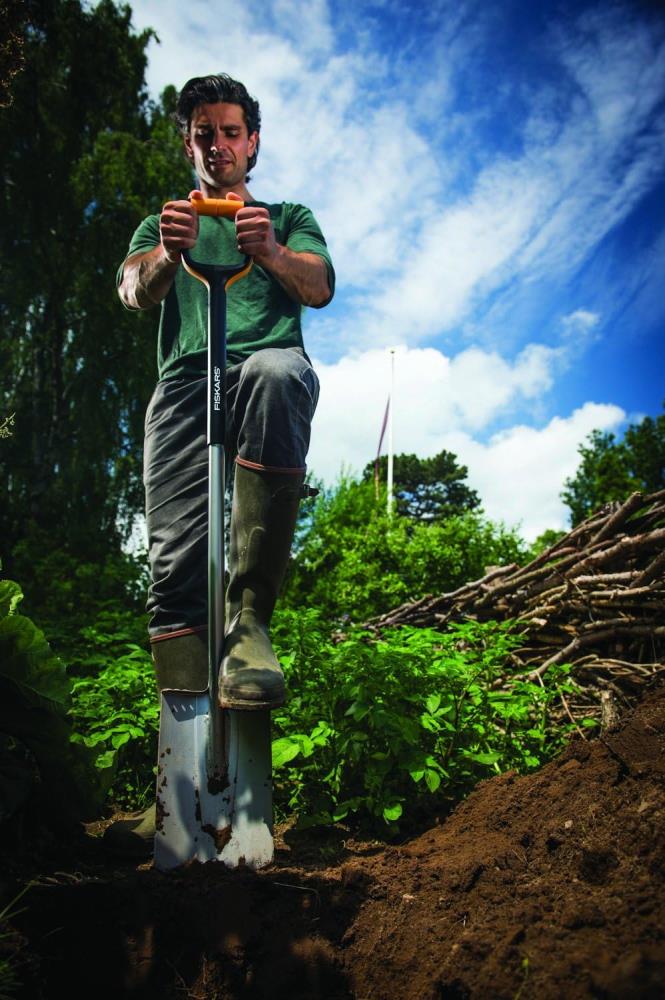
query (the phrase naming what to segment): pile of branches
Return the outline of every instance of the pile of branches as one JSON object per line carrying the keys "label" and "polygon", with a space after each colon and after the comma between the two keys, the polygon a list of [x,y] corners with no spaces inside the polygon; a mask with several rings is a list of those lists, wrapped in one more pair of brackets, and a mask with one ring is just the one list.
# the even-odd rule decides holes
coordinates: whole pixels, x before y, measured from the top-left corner
{"label": "pile of branches", "polygon": [[665,490],[648,496],[635,492],[625,502],[606,505],[523,568],[515,564],[491,569],[482,579],[469,583],[453,592],[408,603],[368,623],[378,631],[389,626],[408,625],[444,629],[448,623],[466,620],[515,620],[521,630],[523,645],[512,654],[512,670],[537,681],[554,664],[572,664],[574,677],[581,690],[574,704],[563,703],[566,713],[575,721],[602,713],[604,724],[611,725],[619,709],[634,702],[646,682],[665,667]]}

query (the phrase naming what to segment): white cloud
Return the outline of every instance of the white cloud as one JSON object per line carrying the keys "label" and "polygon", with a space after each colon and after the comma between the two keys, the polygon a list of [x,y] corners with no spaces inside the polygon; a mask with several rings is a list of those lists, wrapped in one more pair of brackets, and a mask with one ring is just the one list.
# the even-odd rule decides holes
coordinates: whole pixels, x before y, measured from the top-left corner
{"label": "white cloud", "polygon": [[223,71],[244,81],[251,93],[263,84],[267,97],[278,82],[294,76],[305,67],[302,56],[283,31],[270,31],[262,15],[271,9],[268,4],[262,12],[258,5],[240,5],[224,0],[190,0],[185,6],[177,0],[135,0],[132,4],[132,22],[137,29],[155,28],[160,42],[150,44],[148,80],[153,93],[158,94],[168,83],[180,87],[191,77]]}
{"label": "white cloud", "polygon": [[[665,118],[651,120],[665,88],[665,47],[652,56],[648,75],[643,70],[639,45],[613,69],[612,86],[604,89],[598,85],[617,42],[614,35],[598,30],[594,48],[600,54],[579,83],[589,87],[584,100],[573,99],[562,118],[559,108],[546,133],[541,132],[545,110],[539,107],[539,94],[533,94],[534,115],[540,122],[540,129],[531,129],[528,120],[524,130],[524,153],[511,159],[495,159],[479,172],[465,200],[444,200],[407,235],[411,241],[406,266],[399,269],[385,292],[372,285],[365,299],[367,340],[371,344],[387,322],[394,322],[413,344],[456,327],[493,293],[505,286],[526,288],[529,283],[557,277],[562,282],[582,264],[612,228],[621,223],[662,173],[662,149],[665,142]],[[624,93],[622,111],[616,108],[619,93]],[[639,99],[631,95],[636,88],[641,91]]]}
{"label": "white cloud", "polygon": [[332,49],[334,41],[334,33],[326,0],[275,0],[273,8],[273,16],[277,25],[293,42],[300,49],[309,52],[324,53]]}
{"label": "white cloud", "polygon": [[586,309],[580,308],[562,317],[561,322],[566,335],[590,331],[597,327],[600,320],[600,314]]}
{"label": "white cloud", "polygon": [[[411,349],[401,346],[395,349],[394,361],[395,373],[394,422],[396,451],[424,453],[434,447],[443,434],[456,430],[482,432],[501,414],[510,411],[517,401],[529,399],[549,386],[556,352],[541,345],[529,345],[512,363],[496,354],[473,348],[461,352],[452,359],[433,348]],[[314,363],[321,382],[321,395],[315,420],[310,463],[316,472],[329,480],[334,479],[342,464],[358,472],[375,456],[381,422],[391,383],[390,357],[387,351],[371,350],[355,356],[347,356],[332,364]]]}
{"label": "white cloud", "polygon": [[373,285],[364,300],[366,335],[370,343],[380,339],[387,323],[413,344],[456,326],[464,318],[480,291],[487,292],[525,242],[541,209],[542,193],[537,179],[511,177],[509,170],[502,165],[480,179],[474,193],[468,201],[430,212],[417,234],[409,233],[408,246],[402,250],[403,264],[384,290]]}
{"label": "white cloud", "polygon": [[559,496],[565,480],[574,475],[579,463],[578,447],[593,429],[608,430],[616,429],[625,419],[626,413],[617,406],[587,402],[567,417],[555,417],[542,429],[521,425],[515,426],[494,436],[484,445],[461,431],[444,436],[445,447],[456,453],[469,469],[469,482],[481,496],[485,512],[491,519],[504,521],[508,526],[519,526],[522,536],[531,541],[548,528],[569,530],[569,512]]}
{"label": "white cloud", "polygon": [[[525,537],[533,538],[546,528],[565,528],[568,515],[559,497],[565,478],[575,473],[579,460],[577,448],[593,428],[614,428],[626,417],[622,409],[613,405],[586,403],[567,417],[556,417],[540,429],[519,424],[483,440],[483,435],[498,417],[510,417],[516,406],[544,392],[552,379],[552,369],[561,362],[557,350],[531,344],[512,361],[476,348],[464,351],[451,359],[434,349],[395,348],[394,452],[431,456],[444,449],[452,451],[469,467],[469,483],[478,490],[489,517],[514,525],[521,524]],[[321,396],[313,427],[312,444],[308,460],[311,471],[331,485],[343,469],[358,474],[375,456],[391,380],[391,363],[388,351],[371,350],[329,365],[315,363],[321,382]],[[381,451],[387,452],[387,438]]]}
{"label": "white cloud", "polygon": [[569,360],[583,354],[590,346],[601,338],[602,334],[601,317],[599,313],[582,308],[579,308],[561,318],[562,351]]}

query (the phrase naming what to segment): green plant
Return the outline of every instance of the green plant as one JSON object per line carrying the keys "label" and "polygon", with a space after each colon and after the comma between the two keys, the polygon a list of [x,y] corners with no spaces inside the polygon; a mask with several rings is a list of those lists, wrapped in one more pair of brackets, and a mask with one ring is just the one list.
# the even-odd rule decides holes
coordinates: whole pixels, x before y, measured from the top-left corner
{"label": "green plant", "polygon": [[514,996],[513,1000],[520,1000],[521,997],[527,985],[529,977],[530,967],[530,963],[528,955],[525,955],[522,959],[520,965],[522,976],[522,980],[518,989]]}
{"label": "green plant", "polygon": [[151,658],[144,648],[128,639],[127,634],[122,628],[112,632],[103,631],[98,625],[80,630],[89,647],[89,655],[78,660],[78,669],[87,675],[73,681],[70,715],[77,731],[75,739],[94,751],[97,770],[111,774],[110,795],[115,805],[128,808],[140,807],[152,795],[159,723],[159,706]]}
{"label": "green plant", "polygon": [[100,801],[100,784],[94,781],[89,754],[75,745],[72,730],[66,715],[70,693],[70,683],[63,663],[53,652],[41,630],[17,609],[24,595],[17,583],[3,579],[0,583],[0,823],[23,809],[32,807],[38,822],[48,825],[68,824],[93,815]]}
{"label": "green plant", "polygon": [[430,629],[405,628],[387,631],[379,640],[364,630],[352,629],[336,644],[327,639],[320,615],[315,611],[278,613],[274,634],[290,689],[286,707],[273,718],[278,735],[273,744],[273,764],[276,774],[276,802],[283,815],[295,811],[300,826],[331,823],[353,815],[373,826],[387,824],[390,833],[406,826],[435,800],[439,810],[460,799],[482,778],[512,768],[525,772],[538,766],[560,747],[568,729],[551,726],[548,708],[559,692],[571,689],[565,666],[547,674],[543,686],[518,678],[505,682],[511,649],[520,641],[513,623],[468,623],[451,626],[444,634]]}
{"label": "green plant", "polygon": [[[476,491],[470,488],[465,481],[468,475],[468,467],[458,464],[457,455],[444,450],[432,457],[420,458],[414,454],[396,454],[393,461],[393,492],[396,512],[417,520],[430,522],[480,507],[480,499]],[[388,459],[384,454],[379,459],[367,464],[362,475],[364,481],[373,482],[377,473],[380,482],[386,484]]]}
{"label": "green plant", "polygon": [[78,664],[90,654],[90,643],[82,631],[92,624],[106,634],[123,635],[130,641],[141,643],[147,637],[144,609],[148,581],[146,553],[128,554],[111,550],[101,559],[89,561],[80,558],[69,548],[54,545],[48,533],[34,529],[13,548],[12,561],[25,590],[24,606],[27,614],[39,623],[47,635],[52,648],[67,664],[68,674],[76,676],[81,672]]}
{"label": "green plant", "polygon": [[[38,525],[48,536],[51,551],[67,547],[80,561],[101,562],[110,550],[118,551],[143,503],[141,460],[145,407],[154,386],[156,360],[144,344],[156,321],[153,314],[130,315],[123,310],[113,289],[113,274],[125,255],[131,234],[142,219],[191,187],[191,169],[182,154],[182,142],[170,119],[176,97],[175,87],[166,87],[157,101],[150,101],[144,81],[151,30],[134,31],[128,4],[63,0],[59,2],[10,4],[21,8],[24,69],[12,79],[13,100],[0,115],[0,172],[7,188],[36,189],[40,175],[31,146],[38,133],[40,157],[49,164],[49,179],[37,200],[21,206],[6,199],[0,254],[0,300],[2,304],[2,340],[0,346],[0,418],[15,412],[11,438],[1,438],[0,457],[0,545],[14,547]],[[31,592],[32,582],[5,552],[7,570]],[[12,20],[3,4],[3,71],[5,66],[5,26]]]}

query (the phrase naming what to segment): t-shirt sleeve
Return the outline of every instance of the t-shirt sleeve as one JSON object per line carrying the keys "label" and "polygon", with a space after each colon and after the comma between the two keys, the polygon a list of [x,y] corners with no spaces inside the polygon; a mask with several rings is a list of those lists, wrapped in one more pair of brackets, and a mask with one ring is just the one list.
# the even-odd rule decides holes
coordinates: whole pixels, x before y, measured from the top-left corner
{"label": "t-shirt sleeve", "polygon": [[328,281],[331,293],[329,298],[321,305],[326,305],[333,298],[335,287],[335,273],[331,257],[323,234],[311,210],[301,205],[291,205],[288,220],[288,233],[286,239],[286,246],[291,250],[297,253],[313,253],[323,258],[326,264],[328,273]]}
{"label": "t-shirt sleeve", "polygon": [[135,254],[148,253],[160,244],[159,219],[159,215],[152,215],[143,220],[134,233],[130,241],[128,251],[118,269],[116,277],[116,285],[119,286],[122,279],[124,266],[127,259]]}

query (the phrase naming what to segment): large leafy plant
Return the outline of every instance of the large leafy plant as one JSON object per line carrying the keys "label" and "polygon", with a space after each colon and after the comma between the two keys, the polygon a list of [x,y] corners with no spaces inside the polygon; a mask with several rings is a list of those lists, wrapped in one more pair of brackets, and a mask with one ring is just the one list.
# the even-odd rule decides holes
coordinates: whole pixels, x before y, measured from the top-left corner
{"label": "large leafy plant", "polygon": [[100,782],[94,780],[89,754],[75,745],[74,736],[67,716],[70,694],[70,685],[63,662],[55,656],[42,631],[31,620],[17,611],[23,596],[19,585],[9,580],[0,580],[0,823],[26,808],[33,808],[45,825],[59,825],[94,816],[101,803],[104,791]]}
{"label": "large leafy plant", "polygon": [[150,655],[143,646],[134,641],[134,629],[128,629],[123,615],[108,611],[100,615],[95,624],[81,629],[81,638],[89,651],[75,662],[78,676],[72,684],[72,704],[70,715],[78,732],[75,739],[94,752],[97,769],[103,773],[109,771],[113,776],[111,795],[114,805],[129,808],[143,805],[154,793],[154,770],[157,753],[157,738],[159,723],[159,705]]}
{"label": "large leafy plant", "polygon": [[350,816],[395,831],[423,809],[444,810],[471,790],[480,779],[513,768],[524,772],[536,767],[560,748],[567,729],[551,725],[548,710],[554,698],[571,687],[565,667],[549,672],[542,686],[517,677],[506,684],[500,682],[509,671],[509,653],[520,640],[512,623],[468,623],[451,626],[444,634],[428,629],[394,629],[377,639],[364,630],[352,630],[337,643],[328,639],[317,611],[281,614],[275,632],[287,678],[290,696],[284,709],[273,717],[278,736],[273,743],[273,763],[276,774],[276,801],[283,814],[296,813],[301,826],[331,823]]}

